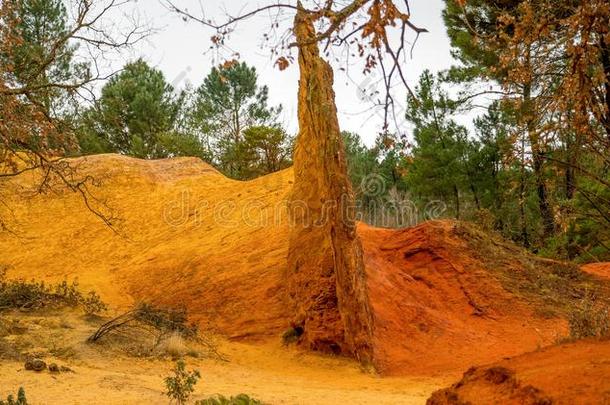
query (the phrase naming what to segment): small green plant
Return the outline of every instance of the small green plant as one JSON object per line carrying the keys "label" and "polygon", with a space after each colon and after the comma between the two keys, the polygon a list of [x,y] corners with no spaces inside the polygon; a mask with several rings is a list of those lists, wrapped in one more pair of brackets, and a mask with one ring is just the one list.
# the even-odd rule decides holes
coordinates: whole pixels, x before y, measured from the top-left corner
{"label": "small green plant", "polygon": [[90,291],[85,297],[82,297],[80,303],[86,315],[93,315],[105,312],[108,308],[106,304],[102,301],[100,296],[94,291]]}
{"label": "small green plant", "polygon": [[289,345],[289,344],[297,342],[302,334],[304,332],[302,327],[300,326],[292,326],[284,332],[282,336],[282,341],[284,345]]}
{"label": "small green plant", "polygon": [[610,321],[608,308],[604,306],[596,304],[595,296],[588,292],[583,299],[576,305],[569,315],[570,339],[580,339],[592,337],[604,337],[610,335]]}
{"label": "small green plant", "polygon": [[27,405],[28,403],[26,398],[25,391],[22,387],[20,387],[17,394],[17,399],[15,400],[12,394],[8,396],[6,400],[4,401],[0,399],[0,405]]}
{"label": "small green plant", "polygon": [[27,281],[20,279],[9,280],[6,278],[7,268],[0,268],[0,310],[11,309],[27,309],[34,310],[43,308],[78,307],[82,307],[87,314],[91,314],[103,312],[107,309],[106,305],[96,293],[92,291],[86,296],[79,289],[78,281],[75,280],[70,283],[66,280],[54,285],[47,285],[43,282],[31,281]]}
{"label": "small green plant", "polygon": [[221,395],[217,395],[203,400],[196,401],[194,405],[263,405],[263,402],[252,398],[245,394],[239,394],[239,395],[228,398]]}
{"label": "small green plant", "polygon": [[188,316],[185,308],[166,308],[158,307],[148,303],[142,303],[137,306],[135,313],[136,319],[142,323],[147,324],[167,334],[177,333],[186,338],[192,338],[196,337],[198,333],[198,329],[196,324],[190,324],[188,321]]}
{"label": "small green plant", "polygon": [[179,405],[186,404],[192,393],[194,392],[195,386],[200,378],[200,374],[197,370],[187,371],[184,361],[180,360],[176,362],[176,364],[172,376],[166,377],[164,380],[166,388],[166,394],[172,403],[174,402]]}

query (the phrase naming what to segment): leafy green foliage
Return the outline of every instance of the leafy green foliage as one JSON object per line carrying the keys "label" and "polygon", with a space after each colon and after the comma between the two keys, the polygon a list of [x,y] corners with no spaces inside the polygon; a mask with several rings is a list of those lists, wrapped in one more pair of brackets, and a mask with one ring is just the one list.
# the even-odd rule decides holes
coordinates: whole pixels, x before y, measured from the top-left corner
{"label": "leafy green foliage", "polygon": [[177,127],[185,96],[181,94],[176,95],[172,86],[168,84],[162,72],[149,66],[144,60],[140,59],[126,65],[121,73],[115,76],[103,87],[101,96],[98,102],[84,114],[80,128],[81,149],[86,153],[92,152],[109,151],[117,152],[143,158],[155,158],[181,155],[204,156],[203,146],[195,136],[183,134]]}
{"label": "leafy green foliage", "polygon": [[86,314],[96,314],[105,311],[107,307],[98,294],[91,290],[86,296],[79,289],[78,283],[75,279],[70,285],[66,280],[54,285],[47,285],[43,282],[28,281],[20,280],[6,280],[6,269],[0,269],[0,310],[7,309],[39,309],[47,307],[55,308],[67,306],[72,307],[82,307]]}
{"label": "leafy green foliage", "polygon": [[162,72],[153,68],[141,59],[126,65],[121,73],[111,79],[103,88],[99,101],[82,115],[77,123],[77,132],[81,152],[87,154],[93,153],[116,152],[143,158],[156,158],[182,156],[195,156],[211,162],[227,175],[240,179],[249,179],[285,168],[289,165],[293,139],[275,122],[282,107],[267,107],[268,91],[266,86],[258,87],[256,71],[244,63],[230,63],[214,68],[195,92],[185,90],[177,94],[166,81]]}
{"label": "leafy green foliage", "polygon": [[[490,107],[488,114],[475,122],[481,144],[490,139],[487,135],[501,135],[499,154],[501,164],[491,179],[497,182],[495,196],[499,203],[492,205],[482,203],[494,218],[494,227],[525,246],[550,257],[588,261],[602,261],[610,259],[610,193],[607,156],[610,149],[609,97],[599,97],[610,82],[607,46],[601,41],[583,39],[602,37],[607,30],[608,9],[597,2],[573,4],[544,1],[534,3],[514,1],[469,0],[466,4],[457,0],[446,0],[443,15],[452,47],[452,54],[459,63],[443,75],[448,82],[462,85],[460,92],[464,107],[471,108],[481,101],[481,95],[497,97],[501,100]],[[503,135],[493,126],[501,123]],[[489,173],[488,169],[480,172],[483,178]]]}
{"label": "leafy green foliage", "polygon": [[447,77],[454,82],[460,82],[494,78],[498,77],[503,73],[493,69],[499,65],[498,53],[477,38],[478,35],[486,37],[496,30],[498,18],[504,7],[510,7],[510,3],[516,3],[509,1],[501,4],[487,0],[469,0],[467,7],[463,7],[458,0],[446,0],[443,17],[452,48],[452,55],[460,64],[451,68],[447,73]]}
{"label": "leafy green foliage", "polygon": [[[17,161],[27,165],[40,165],[33,156],[39,153],[46,155],[59,155],[74,150],[75,138],[68,124],[68,115],[73,111],[75,91],[91,80],[88,62],[79,62],[76,45],[69,38],[78,34],[68,29],[68,14],[63,0],[22,0],[0,3],[0,72],[2,92],[0,99],[0,142],[3,146],[2,163],[13,171]],[[17,156],[23,150],[33,153],[27,156]]]}
{"label": "leafy green foliage", "polygon": [[430,199],[453,200],[454,211],[455,217],[460,218],[460,189],[464,188],[469,184],[468,171],[466,163],[468,154],[473,146],[468,142],[466,129],[455,122],[450,117],[455,108],[454,104],[442,90],[429,71],[425,71],[420,78],[419,84],[415,91],[415,97],[409,100],[406,118],[415,125],[414,136],[414,145],[412,149],[412,158],[407,167],[406,183],[416,195]]}
{"label": "leafy green foliage", "polygon": [[14,395],[8,395],[6,401],[4,401],[0,399],[0,405],[26,405],[28,404],[24,388],[20,387],[17,394],[17,398],[15,400],[13,396]]}
{"label": "leafy green foliage", "polygon": [[363,144],[358,134],[347,132],[341,132],[345,146],[348,174],[350,178],[356,201],[358,219],[377,226],[405,226],[406,224],[397,219],[392,211],[392,206],[398,195],[399,199],[406,196],[406,186],[403,174],[405,162],[403,150],[405,146],[401,141],[397,140],[390,134],[381,134],[371,148]]}
{"label": "leafy green foliage", "polygon": [[195,370],[191,371],[187,371],[184,361],[178,359],[173,370],[173,375],[166,377],[164,380],[166,388],[166,394],[170,399],[180,405],[185,404],[195,390],[195,386],[201,377],[199,371]]}
{"label": "leafy green foliage", "polygon": [[15,28],[22,42],[8,55],[1,55],[2,63],[12,63],[17,82],[28,85],[33,89],[28,97],[43,106],[50,115],[54,115],[54,110],[62,109],[62,104],[68,92],[54,88],[44,87],[50,83],[71,80],[77,82],[86,80],[91,76],[85,64],[74,63],[74,56],[77,48],[62,40],[67,34],[67,11],[63,1],[59,0],[23,0],[18,2],[17,13],[17,18],[19,22]]}
{"label": "leafy green foliage", "polygon": [[[278,169],[285,158],[290,143],[285,133],[275,126],[275,122],[282,106],[268,107],[268,87],[258,86],[256,70],[244,63],[230,62],[213,69],[195,93],[193,107],[190,117],[190,125],[198,131],[208,142],[214,150],[214,163],[228,176],[241,179],[251,177],[252,173],[264,169],[265,174]],[[257,153],[263,152],[263,162],[256,158]],[[246,136],[246,131],[253,127]]]}
{"label": "leafy green foliage", "polygon": [[185,131],[170,131],[159,134],[156,147],[158,156],[163,157],[175,157],[180,156],[199,157],[205,160],[210,160],[209,152],[196,135]]}
{"label": "leafy green foliage", "polygon": [[381,166],[378,160],[380,156],[379,148],[367,148],[362,142],[359,134],[344,131],[342,134],[346,152],[348,176],[350,177],[357,198],[364,197],[360,192],[360,187],[365,178],[371,174],[381,172]]}
{"label": "leafy green foliage", "polygon": [[240,178],[245,179],[257,177],[264,174],[272,173],[287,167],[290,163],[290,158],[292,150],[292,138],[281,128],[277,126],[253,126],[243,130],[243,141],[234,149],[235,155],[235,160],[243,162],[241,171]]}

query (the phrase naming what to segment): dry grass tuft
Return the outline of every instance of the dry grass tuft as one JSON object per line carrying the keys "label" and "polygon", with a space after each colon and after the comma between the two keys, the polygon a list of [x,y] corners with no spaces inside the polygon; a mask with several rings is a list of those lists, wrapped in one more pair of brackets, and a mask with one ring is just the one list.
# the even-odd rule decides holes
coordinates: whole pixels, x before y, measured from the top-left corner
{"label": "dry grass tuft", "polygon": [[188,353],[189,349],[184,340],[182,336],[178,333],[174,333],[169,336],[160,342],[159,347],[160,352],[170,356],[174,359],[178,359],[184,357],[184,355]]}

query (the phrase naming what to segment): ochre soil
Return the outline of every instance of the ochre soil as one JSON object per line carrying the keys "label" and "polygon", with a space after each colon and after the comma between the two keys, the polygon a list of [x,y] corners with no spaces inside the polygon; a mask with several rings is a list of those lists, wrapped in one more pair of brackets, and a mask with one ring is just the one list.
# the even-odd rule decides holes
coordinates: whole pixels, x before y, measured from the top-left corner
{"label": "ochre soil", "polygon": [[365,249],[365,260],[375,318],[375,354],[380,369],[387,374],[433,373],[463,370],[474,364],[480,364],[529,351],[549,344],[565,333],[565,323],[556,319],[545,319],[534,313],[534,307],[524,299],[508,292],[490,272],[489,265],[476,258],[468,244],[453,234],[455,223],[448,221],[432,221],[416,227],[402,230],[384,230],[361,225],[359,230]]}
{"label": "ochre soil", "polygon": [[594,263],[585,265],[581,267],[584,272],[597,276],[601,278],[610,279],[610,263],[605,263]]}
{"label": "ochre soil", "polygon": [[[291,326],[285,291],[289,226],[287,204],[293,181],[292,168],[248,182],[231,181],[200,160],[192,158],[146,161],[115,155],[99,155],[73,160],[81,174],[92,175],[102,186],[90,188],[100,200],[105,200],[119,219],[113,231],[86,209],[80,196],[67,191],[38,195],[31,191],[37,176],[32,171],[7,182],[6,202],[12,210],[10,223],[15,234],[0,233],[1,264],[10,265],[9,276],[55,281],[77,277],[83,289],[96,289],[112,307],[111,314],[127,308],[136,301],[153,301],[161,305],[184,306],[202,329],[218,332],[234,344],[258,344],[282,352],[277,346],[283,332]],[[401,230],[376,229],[360,224],[357,231],[363,243],[368,292],[374,316],[373,363],[382,375],[422,376],[454,379],[470,366],[490,363],[552,344],[567,333],[566,322],[540,313],[536,303],[505,288],[495,271],[499,263],[509,263],[516,273],[527,271],[511,258],[518,249],[497,245],[500,259],[484,257],[466,242],[453,221],[432,221],[413,228]],[[321,381],[328,377],[312,362],[312,374],[320,373]],[[308,385],[307,374],[294,379]],[[279,355],[275,362],[290,361]]]}
{"label": "ochre soil", "polygon": [[468,370],[460,381],[449,388],[434,393],[428,404],[433,405],[490,404],[523,405],[545,404],[568,405],[584,404],[597,405],[610,404],[610,341],[591,340],[553,346],[505,360],[492,365]]}
{"label": "ochre soil", "polygon": [[[55,374],[44,371],[39,373],[24,370],[23,362],[0,359],[0,399],[17,392],[18,387],[23,387],[30,404],[158,404],[167,405],[170,399],[165,396],[164,378],[170,376],[174,363],[168,356],[139,358],[127,355],[128,348],[117,345],[86,344],[85,340],[96,328],[98,323],[88,320],[78,311],[61,311],[41,313],[3,314],[7,318],[18,319],[20,327],[28,331],[4,338],[29,347],[28,353],[36,353],[47,362],[69,367],[75,372]],[[202,358],[185,357],[187,370],[198,369],[202,377],[195,387],[192,400],[199,400],[218,394],[229,396],[245,393],[268,404],[308,405],[313,404],[331,405],[342,404],[423,404],[433,391],[451,382],[451,380],[427,377],[402,377],[380,378],[376,375],[362,371],[356,363],[343,357],[322,355],[282,346],[279,340],[262,343],[241,343],[220,340],[218,348],[227,361],[221,361],[205,357],[205,351],[201,352]]]}
{"label": "ochre soil", "polygon": [[117,234],[86,209],[80,196],[67,191],[59,195],[52,194],[31,196],[27,191],[36,180],[33,175],[21,176],[12,184],[16,192],[7,201],[14,211],[13,226],[19,236],[0,234],[0,249],[3,253],[2,262],[11,266],[9,276],[59,281],[77,277],[83,289],[96,289],[108,303],[121,310],[139,299],[175,306],[186,305],[195,321],[208,322],[231,338],[263,338],[277,335],[286,328],[287,312],[280,293],[281,278],[286,266],[288,227],[286,218],[280,218],[275,212],[288,213],[280,206],[286,199],[293,178],[290,170],[245,183],[228,179],[200,160],[193,158],[147,161],[116,155],[99,155],[76,160],[80,173],[93,175],[103,186],[91,190],[100,199],[105,199],[119,220],[115,221]]}

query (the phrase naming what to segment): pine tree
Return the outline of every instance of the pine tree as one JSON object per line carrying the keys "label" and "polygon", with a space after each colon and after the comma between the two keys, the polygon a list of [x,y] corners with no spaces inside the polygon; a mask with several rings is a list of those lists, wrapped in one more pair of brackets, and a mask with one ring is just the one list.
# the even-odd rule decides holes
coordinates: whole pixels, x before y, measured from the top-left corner
{"label": "pine tree", "polygon": [[177,131],[176,124],[183,102],[184,94],[176,95],[172,86],[168,84],[161,70],[150,67],[144,60],[140,59],[126,65],[121,73],[115,76],[103,87],[100,99],[84,116],[80,135],[81,145],[85,152],[112,151],[144,158],[155,158],[179,155],[189,155],[200,156],[204,154],[200,141],[192,135]]}
{"label": "pine tree", "polygon": [[243,155],[244,129],[255,126],[273,126],[282,107],[268,107],[268,87],[257,85],[257,76],[255,68],[249,66],[245,63],[230,62],[213,68],[200,87],[196,90],[193,111],[191,118],[194,126],[200,131],[202,137],[209,137],[215,150],[216,163],[225,174],[235,178],[242,178],[248,172],[248,162],[242,159]]}
{"label": "pine tree", "polygon": [[406,181],[409,190],[425,199],[439,199],[452,202],[455,216],[460,219],[462,208],[462,190],[467,181],[467,173],[465,161],[468,145],[466,129],[450,118],[454,108],[453,103],[442,90],[437,81],[429,71],[425,71],[421,76],[414,97],[409,97],[406,118],[415,126],[414,133],[414,145],[412,151],[412,158],[407,167]]}
{"label": "pine tree", "polygon": [[[18,23],[15,27],[16,33],[22,41],[13,51],[3,63],[13,63],[16,82],[34,87],[44,86],[50,83],[64,82],[69,80],[78,81],[86,80],[90,75],[86,64],[78,64],[73,61],[76,47],[65,41],[67,34],[67,12],[62,0],[20,0],[16,9]],[[32,92],[29,97],[31,101],[42,105],[48,114],[57,114],[57,110],[61,110],[63,104],[61,97],[66,95],[65,91],[43,87]]]}

